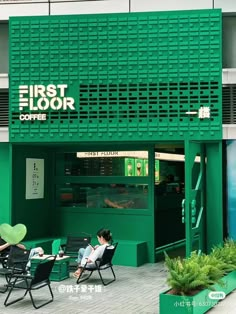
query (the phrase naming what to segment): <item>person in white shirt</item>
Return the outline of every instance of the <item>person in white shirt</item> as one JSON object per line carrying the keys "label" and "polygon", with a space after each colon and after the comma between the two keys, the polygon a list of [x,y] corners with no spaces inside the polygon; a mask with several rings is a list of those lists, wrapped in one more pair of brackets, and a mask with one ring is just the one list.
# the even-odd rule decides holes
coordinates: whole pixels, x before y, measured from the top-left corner
{"label": "person in white shirt", "polygon": [[78,268],[74,274],[72,275],[77,278],[81,275],[82,269],[85,265],[87,263],[86,267],[91,267],[91,268],[95,266],[95,261],[97,261],[97,259],[101,258],[106,247],[107,246],[112,242],[112,235],[109,229],[100,229],[97,233],[97,238],[100,245],[96,245],[94,248],[90,243],[83,251],[83,255],[80,263]]}

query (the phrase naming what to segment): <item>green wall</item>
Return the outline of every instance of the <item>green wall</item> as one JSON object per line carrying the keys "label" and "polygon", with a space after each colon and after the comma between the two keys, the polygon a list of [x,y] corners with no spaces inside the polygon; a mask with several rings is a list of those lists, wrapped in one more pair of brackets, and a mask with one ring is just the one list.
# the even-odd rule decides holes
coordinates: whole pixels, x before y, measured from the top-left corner
{"label": "green wall", "polygon": [[127,240],[144,241],[148,243],[148,258],[149,262],[155,262],[153,242],[153,229],[154,223],[152,214],[129,214],[110,212],[106,209],[102,209],[101,213],[88,212],[84,212],[74,209],[70,209],[66,208],[60,210],[60,215],[57,215],[58,219],[58,224],[61,235],[77,235],[81,232],[85,232],[91,234],[96,238],[96,233],[100,228],[104,227],[110,229],[113,235],[113,240]]}
{"label": "green wall", "polygon": [[[9,22],[10,34],[10,142],[67,142],[116,141],[130,143],[130,141],[181,140],[189,136],[195,139],[222,139],[221,111],[222,95],[221,89],[222,73],[221,49],[222,43],[221,9],[205,10],[157,12],[140,12],[111,14],[11,17]],[[203,106],[211,111],[210,118],[199,119],[197,114],[189,116],[186,112],[197,112]],[[28,119],[29,114],[46,113],[46,120]],[[75,106],[62,109],[61,104],[68,96]],[[37,93],[39,83],[40,90],[46,88],[50,90],[54,84],[54,92]],[[61,93],[58,84],[66,86],[65,93]],[[54,104],[56,93],[60,104]],[[32,84],[36,88],[34,93]],[[30,106],[30,100],[34,106]]]}
{"label": "green wall", "polygon": [[0,224],[3,223],[11,223],[11,172],[12,174],[11,167],[11,144],[7,143],[0,143]]}
{"label": "green wall", "polygon": [[[53,194],[52,176],[53,172],[52,155],[48,147],[38,146],[30,145],[32,146],[15,146],[13,149],[12,178],[13,182],[12,191],[12,224],[22,223],[27,226],[27,234],[26,239],[30,238],[43,237],[52,235],[52,227],[53,221],[52,212],[53,204],[52,206]],[[45,163],[44,184],[44,199],[32,199],[26,200],[25,196],[26,186],[26,158],[43,158]]]}

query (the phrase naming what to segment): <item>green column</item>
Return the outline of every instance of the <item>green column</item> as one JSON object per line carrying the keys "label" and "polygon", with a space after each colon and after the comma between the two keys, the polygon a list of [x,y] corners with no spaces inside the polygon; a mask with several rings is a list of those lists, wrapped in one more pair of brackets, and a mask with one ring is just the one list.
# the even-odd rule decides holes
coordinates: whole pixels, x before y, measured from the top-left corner
{"label": "green column", "polygon": [[12,186],[11,181],[12,158],[12,153],[11,144],[7,143],[0,143],[0,197],[0,224],[3,223],[11,223],[11,193],[12,195],[11,186]]}

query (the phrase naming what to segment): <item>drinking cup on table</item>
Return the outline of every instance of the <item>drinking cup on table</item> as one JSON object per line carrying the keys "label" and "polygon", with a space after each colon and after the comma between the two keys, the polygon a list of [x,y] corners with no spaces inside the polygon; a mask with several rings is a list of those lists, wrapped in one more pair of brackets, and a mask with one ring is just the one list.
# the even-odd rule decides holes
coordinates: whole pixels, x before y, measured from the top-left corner
{"label": "drinking cup on table", "polygon": [[43,257],[44,253],[43,249],[40,248],[38,252],[39,256],[39,257]]}
{"label": "drinking cup on table", "polygon": [[63,257],[64,256],[64,252],[65,251],[61,250],[59,252],[59,257]]}

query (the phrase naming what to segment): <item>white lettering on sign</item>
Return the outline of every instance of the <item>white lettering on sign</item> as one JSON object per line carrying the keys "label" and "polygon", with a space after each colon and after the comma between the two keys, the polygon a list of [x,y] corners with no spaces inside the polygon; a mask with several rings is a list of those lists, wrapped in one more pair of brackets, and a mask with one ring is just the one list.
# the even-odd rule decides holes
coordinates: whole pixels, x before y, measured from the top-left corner
{"label": "white lettering on sign", "polygon": [[219,300],[225,299],[226,295],[226,293],[222,291],[211,291],[208,295],[210,299],[214,299]]}
{"label": "white lettering on sign", "polygon": [[206,106],[203,106],[199,108],[198,113],[198,117],[201,119],[210,118],[210,107]]}
{"label": "white lettering on sign", "polygon": [[[19,85],[19,109],[21,112],[24,108],[28,108],[31,111],[45,111],[50,109],[55,111],[62,110],[75,110],[74,103],[74,98],[65,96],[66,94],[67,84],[56,84],[58,85],[50,84],[45,86],[40,84],[41,85]],[[20,116],[20,120],[46,120],[46,118],[42,118],[41,115],[21,114]]]}
{"label": "white lettering on sign", "polygon": [[135,157],[144,158],[148,158],[148,152],[146,151],[105,151],[101,152],[77,152],[77,158],[83,158],[90,157],[88,158],[99,157]]}
{"label": "white lettering on sign", "polygon": [[19,120],[46,120],[46,114],[20,114],[19,118],[21,119]]}

